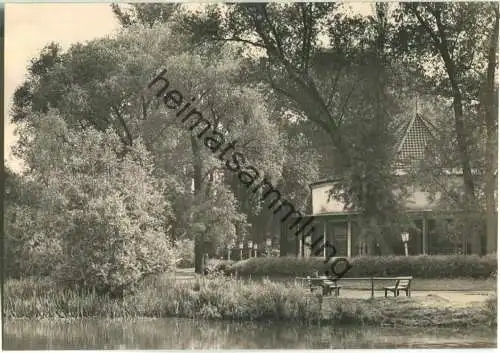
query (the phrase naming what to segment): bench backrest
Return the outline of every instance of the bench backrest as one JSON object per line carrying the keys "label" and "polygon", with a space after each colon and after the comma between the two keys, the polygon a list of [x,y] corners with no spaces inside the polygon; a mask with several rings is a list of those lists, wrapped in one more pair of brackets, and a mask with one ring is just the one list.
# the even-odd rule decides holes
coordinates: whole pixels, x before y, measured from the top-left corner
{"label": "bench backrest", "polygon": [[397,280],[396,287],[408,287],[410,283],[410,279],[399,279],[401,280]]}
{"label": "bench backrest", "polygon": [[308,281],[310,285],[320,285],[324,280],[320,278],[309,278]]}

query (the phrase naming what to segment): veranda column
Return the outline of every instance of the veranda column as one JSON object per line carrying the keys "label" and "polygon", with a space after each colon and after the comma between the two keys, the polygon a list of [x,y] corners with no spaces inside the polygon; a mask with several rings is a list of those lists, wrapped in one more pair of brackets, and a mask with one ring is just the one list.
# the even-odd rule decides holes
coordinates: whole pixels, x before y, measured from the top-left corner
{"label": "veranda column", "polygon": [[428,243],[428,231],[427,216],[424,215],[422,222],[422,252],[424,255],[428,253],[428,248],[427,250]]}
{"label": "veranda column", "polygon": [[302,252],[303,247],[303,243],[302,238],[301,236],[297,236],[296,238],[298,241],[298,252],[297,257],[300,258],[304,256],[302,256],[303,254],[303,250]]}
{"label": "veranda column", "polygon": [[[323,224],[324,225],[323,234],[323,245],[326,244],[327,236],[327,221],[325,220]],[[326,247],[324,247],[323,250],[323,257],[326,258]]]}

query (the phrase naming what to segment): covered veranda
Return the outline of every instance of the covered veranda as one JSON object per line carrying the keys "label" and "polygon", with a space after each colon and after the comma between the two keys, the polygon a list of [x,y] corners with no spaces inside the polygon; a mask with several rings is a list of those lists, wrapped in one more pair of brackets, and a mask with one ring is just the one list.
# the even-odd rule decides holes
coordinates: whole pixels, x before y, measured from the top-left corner
{"label": "covered veranda", "polygon": [[[338,256],[344,256],[349,257],[365,255],[380,255],[375,244],[370,244],[361,238],[357,220],[359,216],[356,212],[344,212],[340,213],[326,213],[302,218],[304,223],[312,218],[310,225],[315,227],[315,231],[310,240],[311,245],[315,243],[322,244],[326,241],[335,246]],[[413,227],[409,227],[406,231],[409,235],[407,246],[409,255],[452,253],[456,251],[457,245],[449,241],[447,242],[437,236],[436,217],[452,219],[453,214],[437,213],[430,210],[413,210],[406,213],[413,222]],[[297,228],[289,229],[288,224],[293,224],[293,220],[281,225],[280,256],[296,256],[301,257],[314,256],[308,246],[304,246],[302,239],[296,235]],[[395,236],[390,245],[395,255],[405,255],[404,244],[400,236]],[[322,238],[322,242],[317,238]]]}

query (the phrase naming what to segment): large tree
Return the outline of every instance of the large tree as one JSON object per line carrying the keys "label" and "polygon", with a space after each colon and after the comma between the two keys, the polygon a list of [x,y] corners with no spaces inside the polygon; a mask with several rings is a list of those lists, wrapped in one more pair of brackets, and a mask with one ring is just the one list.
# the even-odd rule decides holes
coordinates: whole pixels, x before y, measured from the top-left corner
{"label": "large tree", "polygon": [[[308,183],[317,179],[316,168],[317,158],[310,158],[319,154],[310,150],[310,142],[315,140],[316,136],[303,136],[299,143],[295,144],[295,124],[288,119],[290,112],[284,105],[283,99],[270,90],[263,90],[260,81],[261,73],[251,68],[254,63],[251,59],[243,60],[237,59],[243,63],[239,73],[235,78],[234,83],[236,87],[250,87],[262,89],[258,104],[263,104],[272,109],[267,111],[268,119],[283,125],[276,132],[276,126],[272,127],[271,134],[276,135],[274,143],[282,143],[285,158],[281,167],[277,159],[261,153],[264,149],[245,145],[246,155],[252,155],[251,160],[268,159],[273,163],[267,163],[266,177],[272,179],[279,188],[280,192],[295,206],[303,212],[309,212],[309,192]],[[276,238],[280,231],[280,216],[270,212],[268,205],[260,199],[260,195],[249,193],[245,185],[241,183],[237,174],[226,171],[224,175],[224,181],[232,191],[238,201],[239,210],[246,216],[247,222],[252,226],[248,229],[238,229],[240,241],[247,237],[258,243],[263,242],[265,238]],[[147,26],[151,26],[155,23],[167,23],[182,20],[183,10],[192,10],[192,6],[186,4],[183,8],[176,5],[164,4],[159,8],[157,4],[134,4],[129,6],[112,5],[114,11],[123,27],[128,27],[133,23],[141,23]],[[208,43],[192,48],[192,53],[208,57],[210,61],[219,60],[221,54],[229,49],[236,49],[240,53],[245,52],[237,43],[233,42],[221,47],[215,43]],[[255,135],[253,139],[254,144],[262,137]],[[294,156],[302,157],[299,164]],[[271,148],[275,152],[277,148]],[[249,123],[247,118],[244,122]],[[258,134],[262,136],[267,134]]]}
{"label": "large tree", "polygon": [[[238,44],[252,63],[250,77],[271,88],[282,97],[287,108],[298,118],[314,123],[321,131],[315,136],[306,136],[313,140],[318,136],[327,136],[329,140],[323,154],[330,169],[330,175],[343,177],[341,196],[349,207],[358,208],[369,222],[386,222],[380,217],[380,212],[397,212],[401,205],[391,192],[396,183],[391,173],[394,105],[390,96],[396,88],[395,84],[398,80],[387,67],[391,64],[387,56],[388,23],[386,6],[378,4],[375,17],[349,16],[334,3],[299,3],[293,4],[262,3],[209,6],[202,11],[192,14],[186,14],[181,26],[192,36],[193,42],[215,45]],[[377,236],[382,246],[384,253],[391,250],[383,245],[384,240]]]}
{"label": "large tree", "polygon": [[171,20],[180,9],[182,4],[176,3],[154,3],[150,4],[142,3],[134,3],[123,6],[113,3],[111,5],[113,12],[119,21],[122,27],[128,27],[137,24],[142,24],[151,27],[158,23],[166,23]]}
{"label": "large tree", "polygon": [[[464,202],[459,206],[469,213],[483,208],[480,201],[482,193],[480,189],[478,176],[485,176],[486,182],[484,193],[486,199],[487,229],[487,252],[496,251],[495,199],[494,201],[496,168],[497,162],[496,151],[497,129],[496,119],[497,103],[496,99],[498,90],[495,78],[497,64],[499,4],[487,3],[405,3],[394,13],[398,28],[395,45],[400,47],[404,58],[428,79],[423,85],[434,94],[450,100],[453,111],[456,148],[459,164],[463,177]],[[481,163],[474,155],[474,150],[478,143],[485,145],[487,161],[481,169]],[[473,253],[481,253],[481,243],[480,232],[471,238]],[[473,228],[467,228],[470,222],[466,222],[465,231],[471,234],[475,233]],[[476,139],[482,133],[478,130],[485,130],[484,139]]]}
{"label": "large tree", "polygon": [[[131,147],[119,143],[119,136],[110,129],[100,132],[91,127],[80,129],[69,128],[65,121],[49,112],[48,116],[40,116],[20,129],[22,144],[16,154],[26,162],[27,172],[21,177],[35,186],[37,202],[22,209],[16,208],[16,218],[11,218],[12,228],[19,228],[17,241],[23,246],[19,255],[36,255],[29,258],[21,256],[28,264],[50,270],[35,274],[50,274],[66,284],[79,286],[84,289],[95,289],[99,292],[120,295],[147,275],[164,272],[172,266],[174,259],[164,219],[171,213],[170,204],[165,201],[162,181],[153,175],[153,165],[149,154],[140,141],[135,141]],[[32,217],[24,217],[23,211]],[[129,153],[123,153],[126,148],[130,149]]]}
{"label": "large tree", "polygon": [[[218,53],[218,61],[184,50],[183,39],[171,31],[168,25],[158,24],[150,28],[137,24],[129,27],[116,38],[101,39],[73,46],[65,53],[61,53],[57,45],[49,45],[32,63],[28,80],[16,92],[13,113],[15,121],[31,122],[31,111],[45,113],[51,108],[56,109],[71,127],[81,129],[91,126],[102,132],[110,127],[118,135],[126,153],[137,139],[142,139],[155,160],[156,174],[169,180],[167,196],[173,205],[175,217],[165,220],[177,236],[196,237],[196,268],[199,273],[204,240],[212,241],[213,232],[204,231],[217,213],[226,213],[232,222],[220,222],[218,236],[224,239],[235,237],[234,225],[244,230],[247,225],[239,210],[240,201],[227,203],[221,198],[212,198],[213,192],[218,189],[222,195],[228,194],[219,188],[228,188],[229,182],[217,178],[224,170],[223,163],[197,137],[198,129],[191,131],[158,98],[154,89],[147,89],[148,84],[162,68],[166,68],[171,87],[197,98],[196,106],[210,122],[229,138],[239,140],[249,162],[267,175],[278,178],[281,172],[282,150],[273,124],[268,121],[267,107],[259,90],[239,84],[237,78],[241,72],[239,54],[231,49]],[[200,207],[207,209],[200,213]]]}

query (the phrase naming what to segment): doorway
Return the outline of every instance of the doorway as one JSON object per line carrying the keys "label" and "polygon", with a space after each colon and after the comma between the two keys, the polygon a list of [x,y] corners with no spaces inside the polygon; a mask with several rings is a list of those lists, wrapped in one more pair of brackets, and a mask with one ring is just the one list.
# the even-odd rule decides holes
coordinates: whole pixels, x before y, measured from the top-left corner
{"label": "doorway", "polygon": [[347,248],[348,241],[347,236],[347,222],[345,221],[335,222],[327,222],[327,241],[331,244],[335,246],[337,252],[335,256],[342,256],[346,257],[348,253]]}

